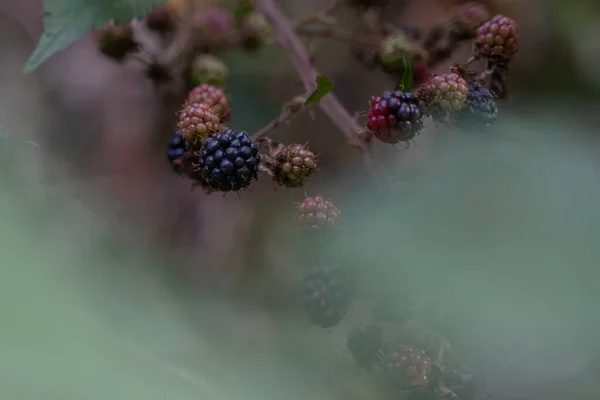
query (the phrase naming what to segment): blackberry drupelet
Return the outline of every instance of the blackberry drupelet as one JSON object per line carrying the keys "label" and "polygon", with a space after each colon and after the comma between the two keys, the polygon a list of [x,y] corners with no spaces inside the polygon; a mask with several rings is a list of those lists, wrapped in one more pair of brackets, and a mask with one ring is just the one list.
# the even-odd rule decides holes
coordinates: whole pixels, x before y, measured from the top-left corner
{"label": "blackberry drupelet", "polygon": [[383,331],[381,327],[376,325],[369,326],[360,326],[351,330],[347,337],[346,347],[351,354],[357,365],[367,369],[372,368],[378,361],[379,357],[379,353],[382,348],[384,343],[383,338]]}
{"label": "blackberry drupelet", "polygon": [[335,266],[321,265],[312,268],[308,273],[305,279],[305,283],[303,303],[310,318],[313,323],[324,328],[331,328],[338,324],[346,314],[352,301],[354,293],[354,285],[348,271]]}
{"label": "blackberry drupelet", "polygon": [[423,124],[423,113],[418,100],[412,93],[397,91],[392,92],[388,91],[381,96],[371,99],[368,117],[367,128],[373,133],[376,138],[385,143],[391,144],[395,144],[401,141],[408,141],[414,138],[421,131]]}
{"label": "blackberry drupelet", "polygon": [[474,81],[468,84],[468,94],[465,108],[457,115],[456,120],[457,127],[467,130],[476,130],[492,124],[497,119],[498,108],[494,99],[494,95],[487,89],[482,86],[478,82]]}
{"label": "blackberry drupelet", "polygon": [[260,161],[261,157],[256,146],[245,132],[238,132],[229,128],[220,133],[209,136],[203,143],[198,162],[201,173],[208,186],[216,190],[224,192],[237,191],[247,188],[253,179],[257,179]]}

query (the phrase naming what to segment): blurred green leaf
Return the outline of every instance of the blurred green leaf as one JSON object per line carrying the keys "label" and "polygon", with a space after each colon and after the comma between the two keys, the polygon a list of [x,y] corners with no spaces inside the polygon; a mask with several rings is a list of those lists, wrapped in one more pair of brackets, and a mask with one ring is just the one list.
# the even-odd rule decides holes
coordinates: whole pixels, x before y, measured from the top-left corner
{"label": "blurred green leaf", "polygon": [[157,0],[105,0],[101,1],[91,0],[44,0],[44,32],[27,62],[23,72],[30,73],[55,53],[66,48],[82,37],[93,27],[99,27],[112,19],[118,24],[130,22],[134,18],[139,18],[144,16],[163,1]]}
{"label": "blurred green leaf", "polygon": [[402,75],[400,81],[396,87],[396,90],[401,90],[409,93],[412,89],[413,74],[412,67],[412,63],[408,54],[404,52],[402,58],[403,70]]}
{"label": "blurred green leaf", "polygon": [[305,105],[309,105],[313,104],[317,102],[330,92],[332,91],[333,87],[333,82],[327,78],[322,76],[317,76],[316,83],[317,81],[317,88],[309,97],[305,102]]}

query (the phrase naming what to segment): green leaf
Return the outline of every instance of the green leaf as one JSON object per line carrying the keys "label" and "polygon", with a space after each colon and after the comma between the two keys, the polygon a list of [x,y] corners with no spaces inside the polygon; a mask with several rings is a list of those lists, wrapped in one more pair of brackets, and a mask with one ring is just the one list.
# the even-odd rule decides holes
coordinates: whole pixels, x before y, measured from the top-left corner
{"label": "green leaf", "polygon": [[397,86],[395,90],[401,90],[409,93],[412,89],[413,78],[412,63],[410,57],[407,53],[403,53],[402,59],[403,69],[402,75],[400,81]]}
{"label": "green leaf", "polygon": [[161,0],[45,0],[44,5],[44,32],[25,66],[24,73],[30,73],[55,53],[66,48],[82,37],[93,27],[100,27],[112,19],[118,24],[127,23],[136,18],[141,18],[158,5],[165,2]]}
{"label": "green leaf", "polygon": [[23,140],[15,138],[9,135],[5,128],[2,126],[0,126],[0,141],[3,142],[17,142],[15,143],[30,145],[40,149],[40,146],[36,143],[32,141],[27,140]]}
{"label": "green leaf", "polygon": [[317,88],[307,99],[304,104],[309,105],[313,104],[317,102],[330,92],[332,91],[333,87],[333,82],[327,78],[322,76],[317,76],[316,83],[317,81]]}

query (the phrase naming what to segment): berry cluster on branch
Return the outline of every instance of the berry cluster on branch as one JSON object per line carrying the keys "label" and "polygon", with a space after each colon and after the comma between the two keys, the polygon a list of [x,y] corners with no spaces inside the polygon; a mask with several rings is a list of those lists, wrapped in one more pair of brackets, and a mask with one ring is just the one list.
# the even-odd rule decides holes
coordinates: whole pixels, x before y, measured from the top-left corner
{"label": "berry cluster on branch", "polygon": [[[246,189],[265,172],[275,184],[288,188],[302,188],[318,170],[317,156],[306,144],[281,142],[269,137],[277,128],[313,106],[319,106],[339,129],[350,145],[360,151],[372,176],[379,180],[383,170],[374,163],[371,154],[373,138],[387,145],[415,140],[430,119],[436,124],[454,129],[482,132],[496,120],[499,108],[496,101],[508,97],[505,83],[509,64],[519,49],[517,23],[505,15],[491,15],[485,6],[475,2],[466,2],[450,10],[450,17],[427,31],[414,27],[391,26],[379,20],[389,0],[339,0],[327,9],[291,20],[284,14],[277,0],[255,0],[251,8],[243,1],[243,13],[218,7],[196,10],[191,0],[183,11],[160,6],[143,19],[121,27],[110,23],[97,33],[98,47],[107,56],[118,62],[136,58],[147,66],[148,77],[160,87],[181,92],[183,100],[167,146],[167,158],[176,173],[207,192],[238,192]],[[369,370],[380,368],[390,377],[390,382],[414,398],[430,399],[440,397],[463,400],[483,399],[475,389],[472,374],[454,360],[447,340],[431,330],[408,323],[418,315],[413,301],[405,296],[386,296],[378,286],[371,289],[373,308],[371,323],[353,328],[347,337],[347,349],[358,365]],[[285,104],[280,115],[253,135],[229,126],[232,114],[227,93],[228,67],[218,56],[237,47],[253,53],[270,42],[280,45],[288,55],[304,87],[304,92]],[[318,81],[322,79],[303,37],[332,39],[347,42],[351,51],[364,66],[382,70],[393,79],[388,90],[365,101],[369,108],[355,115],[344,108],[332,92],[321,93],[316,101],[309,100],[322,89]],[[359,287],[356,272],[339,266],[339,261],[314,252],[309,260],[304,283],[304,304],[311,322],[328,329],[338,325],[350,309]],[[307,243],[325,248],[343,232],[340,211],[331,200],[318,195],[306,198],[297,206],[296,218]],[[438,66],[450,59],[460,44],[472,40],[472,55],[465,61],[455,60],[448,71],[438,71]],[[341,7],[349,7],[356,11],[358,26],[340,27],[334,14]],[[413,330],[411,339],[389,337],[385,324]],[[471,70],[476,60],[486,60],[483,71]]]}

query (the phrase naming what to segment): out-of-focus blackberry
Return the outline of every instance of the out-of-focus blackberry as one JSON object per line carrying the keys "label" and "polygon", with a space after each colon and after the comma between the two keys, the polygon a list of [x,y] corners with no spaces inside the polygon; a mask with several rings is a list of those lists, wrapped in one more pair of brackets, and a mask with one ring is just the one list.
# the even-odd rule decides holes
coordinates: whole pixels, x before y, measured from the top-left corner
{"label": "out-of-focus blackberry", "polygon": [[188,74],[188,79],[190,87],[195,87],[204,84],[210,84],[221,88],[225,87],[229,76],[229,69],[225,63],[219,58],[211,54],[203,54],[196,57],[189,69]]}
{"label": "out-of-focus blackberry", "polygon": [[202,103],[198,103],[186,102],[183,109],[179,113],[179,117],[178,128],[186,140],[194,143],[201,142],[210,134],[219,131],[220,127],[220,119],[209,105]]}
{"label": "out-of-focus blackberry", "polygon": [[97,34],[97,41],[99,50],[108,57],[120,62],[129,54],[136,52],[138,49],[138,44],[135,42],[131,25],[116,25],[112,22],[106,24]]}
{"label": "out-of-focus blackberry", "polygon": [[410,61],[410,62],[415,61],[427,63],[428,55],[426,51],[417,44],[407,35],[403,33],[394,33],[382,41],[379,49],[378,56],[381,64],[384,69],[390,72],[403,72],[405,60],[406,56]]}
{"label": "out-of-focus blackberry", "polygon": [[204,103],[211,107],[215,114],[219,116],[221,124],[227,122],[231,116],[231,110],[228,99],[223,90],[216,86],[208,84],[201,84],[191,90],[188,95],[188,101],[191,103]]}
{"label": "out-of-focus blackberry", "polygon": [[306,178],[313,174],[316,170],[316,158],[313,152],[301,144],[292,144],[282,148],[275,154],[273,166],[273,177],[276,182],[283,186],[292,188],[302,186]]}
{"label": "out-of-focus blackberry", "polygon": [[421,131],[423,124],[423,114],[417,98],[411,93],[399,91],[389,92],[385,92],[381,97],[372,98],[370,102],[370,109],[368,113],[368,117],[367,128],[373,133],[376,138],[385,143],[391,144],[395,144],[401,141],[408,141],[414,138]]}
{"label": "out-of-focus blackberry", "polygon": [[492,124],[497,119],[498,108],[494,99],[494,95],[487,89],[482,86],[478,82],[474,81],[468,84],[468,94],[465,108],[458,113],[455,121],[458,127],[468,130],[476,130]]}
{"label": "out-of-focus blackberry", "polygon": [[474,38],[478,28],[491,18],[491,14],[487,6],[477,2],[467,2],[454,7],[451,12],[452,15],[451,20],[458,25],[457,28],[461,31],[462,37]]}
{"label": "out-of-focus blackberry", "polygon": [[383,354],[385,370],[389,373],[390,377],[397,383],[405,387],[416,386],[426,386],[429,381],[429,375],[431,371],[431,358],[422,350],[399,344],[387,347]]}
{"label": "out-of-focus blackberry", "polygon": [[240,30],[243,48],[248,51],[255,51],[262,47],[262,46],[267,40],[273,36],[273,31],[272,27],[262,13],[256,12],[249,12],[240,22]]}
{"label": "out-of-focus blackberry", "polygon": [[206,182],[213,189],[224,192],[237,191],[247,188],[253,180],[257,178],[261,158],[256,145],[251,140],[245,132],[238,132],[229,128],[220,133],[209,136],[203,144],[199,159],[199,167]]}
{"label": "out-of-focus blackberry", "polygon": [[304,297],[303,302],[306,310],[312,322],[324,328],[332,328],[340,322],[347,312],[353,299],[355,286],[353,280],[348,271],[335,266],[325,265],[320,265],[312,268],[307,274],[305,280]]}
{"label": "out-of-focus blackberry", "polygon": [[228,51],[233,48],[236,43],[237,36],[235,20],[231,12],[225,8],[216,6],[205,9],[194,17],[192,24],[198,35],[200,48],[196,49],[201,52],[216,54]]}
{"label": "out-of-focus blackberry", "polygon": [[502,15],[496,15],[490,20],[479,27],[476,31],[476,38],[473,44],[473,53],[476,58],[487,58],[491,63],[505,64],[511,61],[513,57],[519,50],[519,41],[518,26],[516,22],[510,18]]}
{"label": "out-of-focus blackberry", "polygon": [[189,146],[185,139],[177,129],[168,144],[167,153],[167,158],[169,162],[173,168],[175,172],[180,173],[183,171],[184,167],[185,156],[189,149]]}
{"label": "out-of-focus blackberry", "polygon": [[341,214],[338,208],[330,201],[325,199],[320,194],[313,197],[306,197],[297,207],[297,212],[296,217],[301,228],[311,232],[328,231],[335,231],[339,227]]}
{"label": "out-of-focus blackberry", "polygon": [[159,5],[148,14],[145,19],[146,24],[150,30],[154,31],[162,35],[164,35],[172,31],[174,27],[174,20],[170,12],[167,8],[165,4]]}
{"label": "out-of-focus blackberry", "polygon": [[431,115],[437,121],[446,121],[454,117],[465,105],[468,92],[468,85],[464,78],[456,73],[449,73],[445,74],[436,74],[425,84],[418,90],[418,95],[423,103],[426,114]]}
{"label": "out-of-focus blackberry", "polygon": [[348,333],[346,347],[351,354],[357,365],[369,369],[373,367],[379,360],[379,353],[383,348],[384,344],[383,335],[383,331],[381,327],[376,325],[372,325],[368,326],[360,326],[353,329]]}

